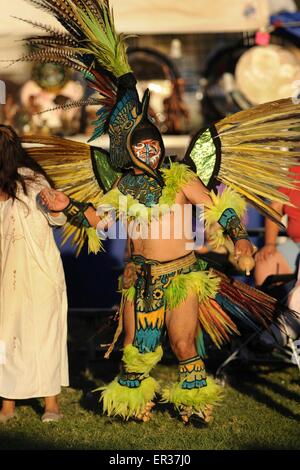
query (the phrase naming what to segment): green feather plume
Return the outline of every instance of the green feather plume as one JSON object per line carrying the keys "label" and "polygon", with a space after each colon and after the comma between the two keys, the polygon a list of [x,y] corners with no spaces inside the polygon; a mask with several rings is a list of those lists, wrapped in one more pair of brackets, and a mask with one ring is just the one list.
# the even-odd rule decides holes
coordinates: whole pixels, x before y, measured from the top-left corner
{"label": "green feather plume", "polygon": [[154,352],[144,353],[140,353],[138,349],[132,345],[127,345],[124,349],[122,360],[124,367],[127,372],[138,372],[144,375],[139,387],[135,388],[131,388],[118,384],[118,377],[107,386],[101,387],[93,391],[102,391],[101,399],[103,402],[103,410],[110,416],[120,416],[125,419],[132,417],[136,417],[141,414],[148,402],[153,400],[156,394],[159,390],[159,386],[155,379],[147,376],[151,370],[161,359],[163,354],[161,345]]}
{"label": "green feather plume", "polygon": [[222,388],[211,378],[207,376],[207,385],[206,387],[190,389],[182,389],[182,383],[172,384],[171,386],[167,387],[162,390],[162,402],[174,404],[177,409],[180,410],[181,405],[193,407],[194,411],[205,409],[205,405],[213,405],[219,402],[222,398]]}
{"label": "green feather plume", "polygon": [[197,294],[199,301],[202,302],[210,298],[214,298],[217,292],[220,281],[218,277],[211,273],[206,271],[200,271],[196,272],[192,272],[185,274],[180,274],[175,277],[167,288],[166,291],[166,302],[169,308],[172,310],[185,301],[190,293]]}
{"label": "green feather plume", "polygon": [[163,353],[162,347],[158,346],[154,352],[140,353],[136,347],[132,345],[127,345],[124,349],[124,353],[122,359],[125,366],[127,372],[137,372],[147,375],[156,364],[161,360]]}
{"label": "green feather plume", "polygon": [[102,387],[96,390],[102,390],[102,394],[100,399],[103,403],[103,411],[109,416],[120,416],[124,419],[128,419],[131,417],[136,417],[142,413],[148,402],[153,400],[156,394],[159,390],[159,386],[155,379],[150,376],[142,381],[139,387],[135,388],[129,388],[118,383],[117,379],[112,382],[106,387]]}

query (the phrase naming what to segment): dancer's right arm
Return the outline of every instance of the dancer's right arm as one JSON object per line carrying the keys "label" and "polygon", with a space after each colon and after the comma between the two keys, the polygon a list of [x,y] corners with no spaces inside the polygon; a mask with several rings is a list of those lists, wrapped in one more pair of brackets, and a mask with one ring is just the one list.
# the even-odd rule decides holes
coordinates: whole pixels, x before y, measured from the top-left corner
{"label": "dancer's right arm", "polygon": [[[67,216],[66,212],[72,201],[65,193],[53,189],[45,188],[39,193],[43,202],[47,207],[49,211],[54,212],[64,212]],[[82,217],[86,219],[86,223],[90,226],[96,228],[98,224],[103,218],[98,216],[96,210],[90,205],[86,205],[82,204]]]}

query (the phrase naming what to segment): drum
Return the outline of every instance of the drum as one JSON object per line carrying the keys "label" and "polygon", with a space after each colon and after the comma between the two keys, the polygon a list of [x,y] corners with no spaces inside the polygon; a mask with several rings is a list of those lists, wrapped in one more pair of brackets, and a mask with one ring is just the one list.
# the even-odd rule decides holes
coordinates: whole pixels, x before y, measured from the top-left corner
{"label": "drum", "polygon": [[246,51],[239,59],[237,63],[234,76],[236,88],[242,93],[248,102],[254,105],[289,97],[293,95],[295,91],[295,82],[300,79],[300,69],[299,50],[292,47],[285,47],[271,44],[267,46],[255,46]]}
{"label": "drum", "polygon": [[297,39],[293,42],[273,33],[269,44],[262,46],[257,45],[254,38],[244,39],[226,46],[217,48],[213,51],[204,67],[202,82],[202,91],[203,99],[201,104],[205,122],[209,123],[241,110],[264,102],[271,101],[295,95],[295,87],[300,77],[300,58]]}

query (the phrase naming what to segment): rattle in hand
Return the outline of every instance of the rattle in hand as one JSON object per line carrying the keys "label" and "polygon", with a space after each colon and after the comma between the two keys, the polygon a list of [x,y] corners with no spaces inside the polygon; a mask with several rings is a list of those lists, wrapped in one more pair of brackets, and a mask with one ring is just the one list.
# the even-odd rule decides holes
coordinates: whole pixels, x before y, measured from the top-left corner
{"label": "rattle in hand", "polygon": [[239,257],[237,263],[240,270],[245,272],[246,275],[249,276],[251,271],[254,267],[255,265],[255,261],[253,257],[248,255],[243,255]]}

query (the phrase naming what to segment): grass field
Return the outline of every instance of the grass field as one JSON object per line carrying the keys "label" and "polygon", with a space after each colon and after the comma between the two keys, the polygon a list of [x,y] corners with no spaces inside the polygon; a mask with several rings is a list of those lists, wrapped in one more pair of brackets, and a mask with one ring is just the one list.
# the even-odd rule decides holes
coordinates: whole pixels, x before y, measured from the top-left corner
{"label": "grass field", "polygon": [[[6,425],[0,427],[0,449],[96,449],[119,450],[133,449],[178,450],[207,449],[221,450],[300,449],[300,377],[297,368],[278,364],[235,368],[230,371],[231,383],[224,388],[225,395],[222,405],[215,409],[215,420],[208,427],[195,423],[185,426],[172,411],[162,405],[156,406],[153,418],[149,423],[139,423],[132,421],[125,423],[117,419],[111,419],[102,415],[95,394],[88,393],[91,389],[109,379],[115,374],[118,366],[117,361],[95,361],[95,365],[85,369],[80,362],[80,358],[72,357],[71,368],[74,374],[70,387],[62,392],[60,400],[64,418],[60,423],[41,423],[42,401],[38,400],[23,401],[17,408],[17,418]],[[176,379],[176,364],[165,364],[157,366],[154,375],[163,382],[169,378]]]}

